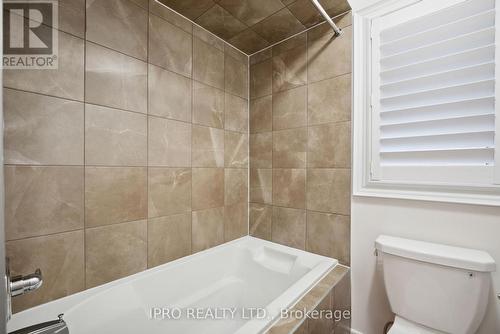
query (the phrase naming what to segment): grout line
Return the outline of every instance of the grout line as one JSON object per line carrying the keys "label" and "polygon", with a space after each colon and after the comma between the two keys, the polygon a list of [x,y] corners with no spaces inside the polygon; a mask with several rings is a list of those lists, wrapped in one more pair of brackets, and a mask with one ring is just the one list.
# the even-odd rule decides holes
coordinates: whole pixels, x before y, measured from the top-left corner
{"label": "grout line", "polygon": [[150,33],[150,17],[151,13],[150,8],[150,1],[148,1],[147,8],[147,17],[148,25],[147,23],[146,56],[147,63],[146,76],[146,141],[146,203],[146,265],[146,269],[148,269],[150,264],[149,261],[149,246],[150,242],[149,233],[149,220],[150,216],[149,207],[150,196],[149,181],[150,181],[149,174],[149,122],[150,88],[149,86],[150,82],[149,69],[149,65]]}
{"label": "grout line", "polygon": [[[84,103],[83,106],[84,113],[83,118],[83,172],[82,170],[83,176],[83,249],[84,260],[83,264],[84,266],[83,270],[84,284],[83,290],[87,289],[87,277],[86,273],[87,263],[87,250],[86,229],[87,225],[86,208],[86,171],[85,167],[86,159],[86,125],[86,106]],[[83,59],[83,91],[83,99],[86,100],[86,73],[87,45],[85,41],[87,36],[87,0],[84,0],[84,41],[83,46],[84,50]]]}

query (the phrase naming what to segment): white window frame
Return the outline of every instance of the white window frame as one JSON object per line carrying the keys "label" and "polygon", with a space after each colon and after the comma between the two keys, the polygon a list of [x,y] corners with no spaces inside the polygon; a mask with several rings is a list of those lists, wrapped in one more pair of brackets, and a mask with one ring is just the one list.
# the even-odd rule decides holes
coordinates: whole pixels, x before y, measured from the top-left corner
{"label": "white window frame", "polygon": [[[441,179],[431,183],[414,181],[410,182],[379,180],[372,177],[372,150],[374,144],[372,130],[372,118],[371,107],[372,99],[371,32],[372,20],[408,6],[423,2],[422,0],[383,0],[374,5],[357,12],[353,13],[353,144],[353,196],[361,196],[406,199],[459,203],[496,206],[500,206],[500,102],[496,104],[495,145],[497,151],[495,157],[495,167],[489,170],[493,175],[489,176],[499,185],[476,184],[460,184],[458,181],[463,170],[454,174],[453,168],[446,169],[451,181],[456,176],[457,184],[443,183]],[[496,11],[496,63],[498,67],[496,74],[495,94],[500,100],[500,17],[499,0],[495,0],[497,4]],[[450,4],[459,3],[466,0],[440,0],[438,4]]]}

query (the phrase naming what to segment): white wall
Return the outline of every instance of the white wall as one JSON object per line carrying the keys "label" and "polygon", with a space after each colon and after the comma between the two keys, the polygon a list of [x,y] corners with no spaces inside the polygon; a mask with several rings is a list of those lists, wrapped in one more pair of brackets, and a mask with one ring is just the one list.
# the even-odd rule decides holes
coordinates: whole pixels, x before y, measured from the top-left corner
{"label": "white wall", "polygon": [[496,259],[498,271],[492,274],[492,288],[486,317],[478,333],[483,334],[500,333],[500,302],[495,295],[500,292],[500,207],[490,207],[416,201],[358,197],[353,199],[352,208],[351,248],[352,284],[353,329],[365,334],[381,334],[386,322],[393,319],[386,296],[381,273],[374,254],[374,241],[378,235],[384,234],[485,250]]}

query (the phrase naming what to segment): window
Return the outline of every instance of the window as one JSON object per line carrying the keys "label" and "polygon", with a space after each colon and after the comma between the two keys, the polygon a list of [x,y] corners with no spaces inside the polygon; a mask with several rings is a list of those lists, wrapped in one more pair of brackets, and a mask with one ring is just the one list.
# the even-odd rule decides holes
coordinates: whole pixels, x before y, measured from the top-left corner
{"label": "window", "polygon": [[496,27],[497,0],[423,0],[399,2],[385,1],[389,5],[381,5],[355,17],[355,63],[354,67],[355,85],[355,165],[361,165],[355,177],[355,194],[443,200],[448,201],[500,205],[500,106],[495,102],[500,90],[496,82],[496,61],[499,57]]}

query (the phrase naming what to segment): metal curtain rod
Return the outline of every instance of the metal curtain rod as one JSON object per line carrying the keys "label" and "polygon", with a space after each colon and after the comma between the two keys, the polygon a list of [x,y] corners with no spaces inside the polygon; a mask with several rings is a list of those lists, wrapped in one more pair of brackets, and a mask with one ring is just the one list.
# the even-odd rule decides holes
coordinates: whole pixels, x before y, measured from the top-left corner
{"label": "metal curtain rod", "polygon": [[311,0],[312,4],[313,3],[320,13],[324,18],[331,26],[333,29],[335,33],[335,36],[339,36],[342,34],[342,30],[336,25],[324,9],[322,5],[320,4],[318,0]]}

